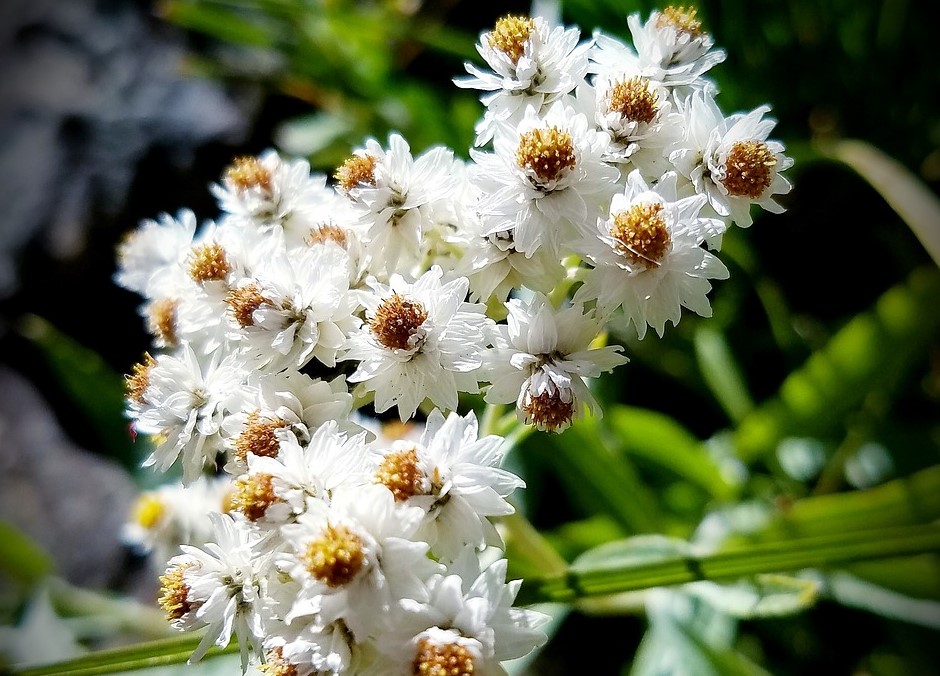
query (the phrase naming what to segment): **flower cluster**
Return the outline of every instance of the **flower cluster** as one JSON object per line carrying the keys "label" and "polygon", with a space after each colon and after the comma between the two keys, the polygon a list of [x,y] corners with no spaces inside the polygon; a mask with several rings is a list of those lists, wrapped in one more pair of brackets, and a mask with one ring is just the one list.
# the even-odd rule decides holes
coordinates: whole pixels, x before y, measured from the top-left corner
{"label": "flower cluster", "polygon": [[369,138],[329,177],[274,152],[236,159],[212,188],[221,216],[200,224],[190,210],[146,221],[119,246],[116,282],[144,299],[139,309],[153,335],[153,348],[127,377],[127,412],[135,432],[153,441],[146,463],[164,471],[180,466],[182,483],[143,494],[125,533],[128,541],[166,561],[160,604],[175,627],[206,630],[193,659],[237,636],[245,667],[256,656],[266,674],[498,674],[502,661],[522,656],[544,641],[542,614],[512,605],[520,582],[507,580],[497,519],[515,511],[508,498],[524,481],[500,466],[510,442],[480,427],[468,401],[491,407],[516,406],[509,422],[559,434],[584,413],[602,414],[588,383],[628,361],[619,346],[604,346],[607,322],[618,312],[635,326],[638,337],[679,322],[683,308],[708,317],[711,282],[729,275],[717,255],[726,227],[751,224],[751,204],[779,212],[774,197],[790,189],[780,172],[790,166],[764,108],[724,117],[706,72],[724,59],[692,10],[672,7],[627,20],[633,46],[599,32],[583,41],[577,28],[553,25],[542,17],[506,16],[481,35],[478,49],[487,69],[470,64],[457,86],[483,90],[484,111],[467,161],[441,146],[414,155],[405,139],[393,132],[385,145]]}

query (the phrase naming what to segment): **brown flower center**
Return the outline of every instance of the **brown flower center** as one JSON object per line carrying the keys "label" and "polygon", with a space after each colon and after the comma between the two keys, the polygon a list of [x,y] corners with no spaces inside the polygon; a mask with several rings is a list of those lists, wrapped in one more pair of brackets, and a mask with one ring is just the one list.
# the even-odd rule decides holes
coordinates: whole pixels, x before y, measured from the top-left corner
{"label": "brown flower center", "polygon": [[392,493],[396,501],[402,502],[415,495],[422,494],[425,476],[418,464],[418,456],[415,449],[406,451],[387,453],[375,474],[375,482],[386,486]]}
{"label": "brown flower center", "polygon": [[751,199],[759,199],[764,192],[772,184],[774,168],[777,162],[776,156],[763,141],[739,141],[734,144],[728,154],[725,164],[725,174],[722,183],[730,195],[747,197]]}
{"label": "brown flower center", "polygon": [[526,423],[535,425],[537,429],[553,432],[562,431],[571,423],[574,415],[574,401],[564,401],[557,390],[553,392],[547,391],[537,396],[530,397],[528,402],[523,408]]}
{"label": "brown flower center", "polygon": [[194,564],[184,563],[178,564],[167,570],[165,574],[160,576],[161,594],[158,600],[159,605],[166,614],[166,619],[171,622],[181,618],[192,609],[193,605],[188,599],[189,588],[184,579],[184,572]]}
{"label": "brown flower center", "polygon": [[647,123],[651,122],[654,118],[658,109],[658,103],[656,95],[649,87],[649,81],[645,78],[637,76],[626,80],[622,80],[615,83],[611,90],[610,97],[609,112],[616,112],[628,121]]}
{"label": "brown flower center", "polygon": [[145,353],[142,363],[134,364],[132,368],[132,374],[125,376],[125,387],[128,398],[141,404],[145,403],[144,395],[149,385],[150,375],[151,370],[156,364],[155,360],[149,353]]}
{"label": "brown flower center", "polygon": [[419,641],[412,671],[414,676],[471,676],[476,673],[473,655],[467,647],[457,642],[441,645],[424,638]]}
{"label": "brown flower center", "polygon": [[244,328],[254,325],[253,313],[267,302],[262,294],[259,286],[253,282],[249,284],[230,290],[225,299],[234,317],[240,326]]}
{"label": "brown flower center", "polygon": [[298,676],[298,671],[297,667],[283,656],[282,648],[278,646],[270,650],[266,651],[264,664],[259,665],[259,670],[266,676]]}
{"label": "brown flower center", "polygon": [[272,174],[257,157],[249,156],[242,156],[234,159],[232,164],[226,169],[225,176],[238,190],[246,191],[255,188],[259,188],[265,192],[271,193],[272,183]]}
{"label": "brown flower center", "polygon": [[333,589],[350,583],[362,568],[365,562],[364,542],[358,535],[345,526],[328,525],[321,536],[308,544],[304,557],[304,564],[309,573],[318,580]]}
{"label": "brown flower center", "polygon": [[554,126],[547,128],[536,128],[522,135],[516,153],[516,160],[519,167],[533,172],[540,183],[545,184],[558,180],[565,176],[576,165],[576,156],[570,133]]}
{"label": "brown flower center", "polygon": [[280,443],[277,437],[276,431],[287,427],[286,421],[276,417],[264,417],[257,411],[253,411],[248,416],[242,431],[236,440],[233,452],[236,458],[243,462],[246,461],[249,452],[262,457],[276,457],[280,448]]}
{"label": "brown flower center", "polygon": [[348,245],[348,234],[346,230],[338,226],[328,223],[312,228],[304,240],[306,244],[311,247],[324,244],[327,242],[333,242],[346,249]]}
{"label": "brown flower center", "polygon": [[663,206],[660,202],[633,205],[630,209],[615,216],[610,233],[617,241],[617,250],[621,253],[634,265],[643,265],[647,269],[658,266],[668,251],[671,239],[665,220],[662,214]]}
{"label": "brown flower center", "polygon": [[525,51],[525,43],[535,28],[533,19],[523,16],[508,15],[497,20],[493,30],[486,34],[486,39],[490,47],[506,54],[515,66]]}
{"label": "brown flower center", "polygon": [[195,246],[191,251],[189,263],[189,275],[195,281],[201,283],[224,280],[232,268],[226,257],[225,249],[217,243]]}
{"label": "brown flower center", "polygon": [[376,181],[374,173],[377,159],[370,155],[361,155],[355,154],[346,159],[334,174],[334,178],[338,181],[340,188],[347,194],[353,189],[362,185],[375,185]]}
{"label": "brown flower center", "polygon": [[148,316],[148,327],[152,335],[160,339],[168,346],[175,346],[178,342],[178,337],[176,332],[177,300],[169,298],[158,299],[150,305]]}
{"label": "brown flower center", "polygon": [[231,498],[231,509],[240,512],[250,521],[257,521],[263,517],[271,505],[282,500],[275,493],[272,474],[259,473],[241,477],[236,480],[233,494]]}
{"label": "brown flower center", "polygon": [[374,317],[369,324],[373,334],[382,345],[390,349],[410,350],[416,345],[411,339],[428,318],[428,313],[421,303],[407,299],[395,292],[391,297],[383,302],[377,309]]}

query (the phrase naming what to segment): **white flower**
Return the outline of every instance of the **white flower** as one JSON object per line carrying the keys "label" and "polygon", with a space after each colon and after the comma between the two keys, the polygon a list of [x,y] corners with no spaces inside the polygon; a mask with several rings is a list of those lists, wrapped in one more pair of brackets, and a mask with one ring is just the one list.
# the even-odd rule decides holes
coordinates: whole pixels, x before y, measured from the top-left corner
{"label": "white flower", "polygon": [[142,553],[148,554],[155,565],[162,567],[181,544],[200,546],[209,541],[212,535],[212,524],[209,518],[209,513],[222,511],[225,495],[231,488],[229,477],[212,478],[201,476],[188,486],[176,482],[160,486],[152,490],[143,491],[136,500],[122,529],[121,538],[124,543]]}
{"label": "white flower", "polygon": [[592,349],[591,344],[603,327],[603,320],[584,310],[582,305],[570,305],[556,312],[543,294],[534,294],[529,304],[515,298],[508,301],[508,323],[497,327],[501,333],[499,345],[490,358],[488,370],[492,372],[492,385],[487,389],[485,400],[490,403],[516,403],[518,419],[544,430],[560,432],[582,413],[582,407],[601,412],[584,379],[597,376],[629,361],[620,353],[620,345]]}
{"label": "white flower", "polygon": [[746,114],[738,113],[725,118],[710,93],[703,91],[692,95],[686,108],[686,136],[674,145],[669,157],[681,174],[691,180],[695,192],[706,196],[710,206],[719,216],[731,218],[737,225],[744,227],[751,225],[750,205],[754,203],[773,213],[780,213],[785,210],[773,199],[773,195],[789,193],[792,185],[779,173],[792,166],[793,160],[783,154],[783,143],[767,139],[777,121],[762,118],[770,110],[769,106],[762,106]]}
{"label": "white flower", "polygon": [[482,95],[481,100],[487,108],[485,116],[477,126],[475,145],[482,146],[492,139],[499,126],[515,126],[521,119],[527,106],[532,106],[537,111],[572,91],[583,79],[588,67],[587,53],[590,48],[590,41],[579,44],[580,32],[577,27],[551,26],[545,18],[507,15],[497,21],[492,30],[481,33],[477,50],[493,72],[486,72],[469,62],[465,63],[465,67],[472,77],[454,79],[457,87],[479,89],[491,93]]}
{"label": "white flower", "polygon": [[594,235],[573,246],[595,264],[574,296],[576,301],[596,300],[599,312],[607,316],[621,306],[627,319],[634,324],[642,340],[649,325],[662,337],[666,322],[678,324],[683,306],[702,316],[710,316],[711,312],[707,294],[711,288],[710,279],[726,279],[729,273],[721,261],[701,246],[706,237],[720,235],[725,225],[717,219],[701,217],[699,213],[705,203],[705,197],[700,194],[678,200],[676,193],[676,176],[674,172],[665,175],[656,186],[648,186],[637,170],[629,174],[624,194],[617,194],[612,201],[608,219],[599,219]]}
{"label": "white flower", "polygon": [[142,295],[154,296],[153,286],[161,287],[161,278],[181,264],[197,230],[197,220],[195,215],[190,209],[182,209],[175,218],[167,214],[162,214],[157,221],[149,219],[142,221],[138,228],[129,234],[118,246],[118,270],[114,276],[114,280],[118,285]]}
{"label": "white flower", "polygon": [[330,381],[324,381],[296,371],[285,371],[278,373],[253,374],[249,379],[251,398],[243,400],[241,409],[228,414],[222,424],[228,456],[226,471],[236,475],[246,470],[248,454],[269,457],[277,456],[280,448],[279,430],[286,430],[292,433],[301,445],[307,444],[313,431],[328,421],[340,421],[341,430],[350,433],[360,432],[360,426],[348,420],[352,406],[352,398],[347,389],[344,377],[340,375]]}
{"label": "white flower", "polygon": [[336,172],[337,188],[347,196],[365,231],[363,235],[372,273],[377,276],[383,272],[387,275],[419,263],[422,252],[422,235],[434,225],[432,209],[434,202],[446,198],[454,186],[452,150],[438,146],[430,149],[413,159],[408,144],[399,134],[390,134],[388,150],[384,150],[374,139],[367,140],[365,148],[356,151]]}
{"label": "white flower", "polygon": [[164,472],[182,455],[183,483],[188,485],[197,478],[206,464],[215,460],[215,455],[223,448],[219,429],[227,411],[239,408],[240,398],[246,396],[242,388],[248,374],[244,359],[235,353],[222,359],[218,354],[200,359],[188,344],[183,344],[178,355],[162,354],[135,367],[135,374],[128,379],[129,394],[127,415],[132,418],[135,432],[152,435],[162,440],[143,464],[153,466]]}
{"label": "white flower", "polygon": [[161,577],[162,592],[160,603],[175,628],[190,629],[208,626],[206,633],[188,662],[193,663],[200,660],[212,644],[222,647],[228,645],[234,630],[241,650],[243,672],[246,668],[249,648],[257,651],[265,635],[263,624],[268,570],[271,562],[270,555],[258,555],[257,538],[247,527],[240,527],[229,515],[214,513],[210,515],[214,532],[214,542],[207,543],[203,549],[186,545],[180,546],[184,553],[169,560],[165,575]]}
{"label": "white flower", "polygon": [[423,600],[427,594],[423,582],[440,567],[427,556],[428,544],[411,539],[424,516],[420,508],[396,504],[390,492],[381,486],[366,485],[335,490],[329,505],[321,501],[311,501],[306,512],[299,516],[296,523],[283,526],[281,531],[291,551],[278,559],[280,567],[303,586],[285,620],[290,624],[305,617],[318,629],[342,619],[358,642],[386,630],[396,601],[405,598]]}
{"label": "white flower", "polygon": [[341,620],[322,628],[316,628],[312,625],[303,625],[296,621],[291,624],[277,623],[264,643],[265,667],[257,676],[339,676],[356,672],[361,652]]}
{"label": "white flower", "polygon": [[326,186],[326,175],[311,175],[309,163],[301,159],[292,161],[281,158],[275,150],[268,150],[256,157],[250,156],[238,157],[226,170],[220,183],[209,187],[218,200],[220,209],[237,218],[240,225],[249,225],[264,230],[282,228],[286,231],[301,232],[311,224],[306,214],[321,204],[330,202],[333,190]]}
{"label": "white flower", "polygon": [[424,434],[418,442],[400,441],[377,455],[374,480],[389,489],[397,501],[422,507],[426,515],[416,536],[428,542],[433,552],[441,559],[452,560],[467,544],[480,550],[486,544],[501,545],[501,540],[488,517],[512,514],[515,510],[506,499],[515,489],[523,487],[524,483],[518,476],[498,467],[504,455],[503,438],[493,435],[478,439],[478,423],[472,411],[464,417],[452,412],[445,418],[436,408],[428,417]]}
{"label": "white flower", "polygon": [[384,657],[380,662],[380,673],[386,676],[405,676],[415,673],[436,673],[446,665],[457,673],[490,676],[506,674],[500,662],[524,656],[547,640],[545,633],[540,629],[550,618],[536,611],[511,607],[522,581],[505,582],[507,560],[499,559],[481,572],[479,562],[472,550],[466,550],[446,573],[433,576],[428,583],[428,599],[425,603],[405,599],[401,604],[406,613],[393,629],[379,638],[378,647]]}
{"label": "white flower", "polygon": [[[627,17],[633,44],[636,49],[636,64],[642,75],[672,86],[693,84],[703,73],[724,60],[726,55],[723,50],[713,49],[714,43],[711,35],[704,31],[694,9],[668,7],[660,11],[653,11],[645,23],[641,24],[639,12]],[[596,53],[591,57],[602,63],[611,59],[602,53],[607,50],[621,54],[622,45],[612,38],[605,36],[596,40],[601,54]]]}
{"label": "white flower", "polygon": [[347,380],[364,383],[366,391],[375,391],[375,410],[380,413],[396,404],[402,422],[413,416],[419,404],[427,397],[439,408],[455,410],[458,402],[457,392],[478,392],[477,372],[482,363],[482,354],[486,346],[486,331],[491,322],[483,313],[483,307],[465,302],[468,286],[467,278],[458,278],[445,284],[441,282],[442,270],[436,265],[412,284],[407,282],[399,275],[392,275],[389,287],[372,280],[373,293],[363,293],[360,300],[366,308],[368,321],[350,341],[345,358],[360,360],[358,368]]}
{"label": "white flower", "polygon": [[227,295],[230,323],[230,338],[243,344],[246,351],[259,360],[259,364],[273,371],[286,367],[301,368],[314,357],[329,368],[335,366],[337,355],[345,343],[347,334],[358,328],[360,321],[353,313],[358,309],[358,302],[349,291],[349,268],[346,254],[338,247],[319,246],[290,252],[278,251],[256,269],[253,277],[241,280]]}
{"label": "white flower", "polygon": [[582,224],[593,220],[613,193],[619,171],[602,161],[609,141],[606,135],[590,128],[587,117],[560,100],[552,105],[543,117],[531,106],[516,128],[497,135],[494,143],[495,153],[470,152],[476,166],[472,168],[472,180],[483,195],[475,206],[484,222],[486,234],[511,232],[515,250],[530,256],[541,246],[547,246],[556,256],[559,241],[577,231]]}

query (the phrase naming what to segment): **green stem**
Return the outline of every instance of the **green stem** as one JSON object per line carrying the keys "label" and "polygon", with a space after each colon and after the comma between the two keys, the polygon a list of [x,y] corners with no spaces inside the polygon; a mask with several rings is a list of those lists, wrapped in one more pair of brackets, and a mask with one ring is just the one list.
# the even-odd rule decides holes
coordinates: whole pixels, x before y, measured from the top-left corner
{"label": "green stem", "polygon": [[886,558],[940,551],[940,525],[931,525],[871,530],[754,544],[708,555],[674,556],[653,562],[631,565],[594,565],[590,567],[570,568],[566,573],[539,579],[526,579],[516,602],[523,604],[542,602],[569,602],[579,598],[708,580],[721,582],[764,573],[779,573],[811,568],[828,568],[865,560]]}

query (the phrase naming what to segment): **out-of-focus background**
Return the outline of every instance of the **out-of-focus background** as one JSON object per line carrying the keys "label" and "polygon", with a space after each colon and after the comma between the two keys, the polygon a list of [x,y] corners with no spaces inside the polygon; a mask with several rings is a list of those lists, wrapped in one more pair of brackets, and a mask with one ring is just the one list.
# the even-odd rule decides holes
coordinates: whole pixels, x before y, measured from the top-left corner
{"label": "out-of-focus background", "polygon": [[[272,149],[309,159],[314,170],[328,174],[368,136],[384,141],[391,129],[403,133],[415,152],[443,143],[465,157],[481,110],[475,91],[457,89],[451,82],[476,55],[474,42],[500,15],[530,12],[530,3],[290,0],[7,0],[0,8],[0,530],[7,543],[0,590],[0,623],[12,626],[23,619],[29,590],[47,563],[72,586],[130,595],[152,605],[157,584],[150,566],[121,545],[118,534],[139,489],[155,483],[122,418],[123,377],[150,345],[133,295],[114,286],[115,246],[142,220],[187,207],[206,220],[219,213],[208,190],[234,156]],[[625,345],[632,363],[603,383],[603,397],[639,417],[626,453],[634,483],[626,486],[642,516],[606,521],[597,503],[566,479],[566,454],[582,437],[532,438],[515,459],[528,480],[525,511],[569,558],[599,539],[649,531],[688,537],[715,497],[656,456],[650,438],[742,443],[752,473],[741,502],[781,509],[802,500],[881,487],[922,474],[940,463],[940,282],[924,243],[940,230],[925,201],[940,193],[940,70],[931,3],[905,0],[786,0],[762,2],[702,0],[698,15],[729,57],[711,72],[726,114],[769,104],[778,123],[774,133],[796,160],[783,216],[759,215],[753,227],[729,234],[722,256],[733,274],[712,293],[715,316],[707,322],[688,315],[661,340],[611,336]],[[925,602],[940,599],[937,555],[889,566],[853,568],[866,592],[826,597],[796,616],[741,621],[722,652],[690,630],[672,637],[689,655],[690,673],[739,673],[741,659],[775,674],[925,674],[937,672],[939,619]],[[589,649],[596,673],[627,673],[652,638],[643,614],[607,616],[575,612],[566,618],[532,673],[569,673]],[[561,18],[589,35],[596,28],[629,41],[625,16],[662,6],[650,2],[571,0],[560,3]]]}

